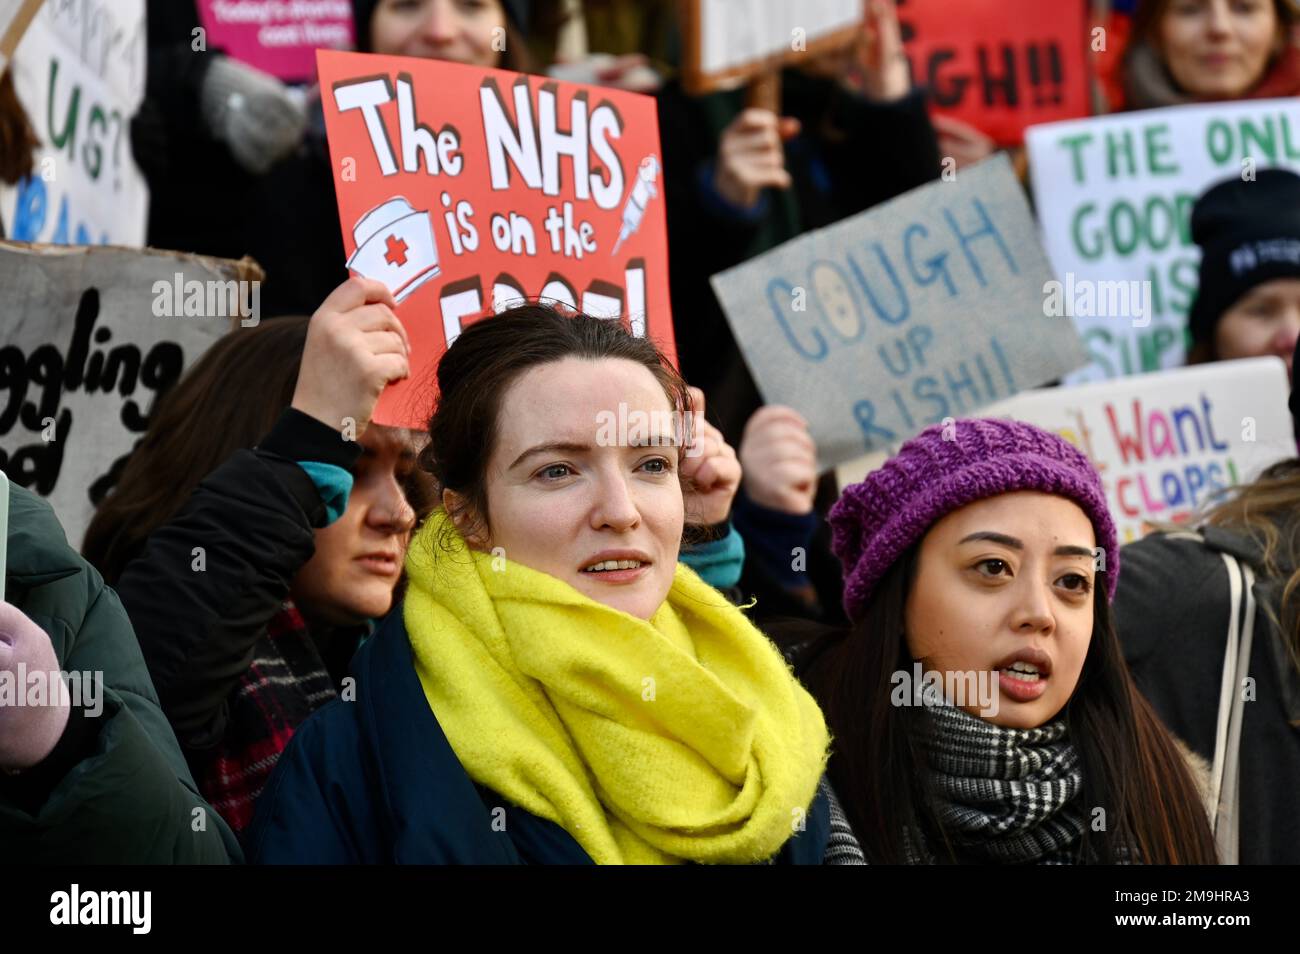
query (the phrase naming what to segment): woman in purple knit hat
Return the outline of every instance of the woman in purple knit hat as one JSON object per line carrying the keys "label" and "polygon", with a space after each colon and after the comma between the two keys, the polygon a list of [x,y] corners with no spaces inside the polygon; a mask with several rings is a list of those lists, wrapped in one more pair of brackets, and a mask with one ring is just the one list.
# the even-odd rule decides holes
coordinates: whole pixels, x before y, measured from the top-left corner
{"label": "woman in purple knit hat", "polygon": [[852,625],[804,639],[795,654],[801,676],[820,701],[835,739],[829,774],[869,862],[881,863],[1214,863],[1214,849],[1202,800],[1179,747],[1136,690],[1124,662],[1108,610],[1119,572],[1116,533],[1098,476],[1082,453],[1065,440],[1030,425],[1005,420],[950,420],[913,437],[887,465],[846,490],[830,514],[834,549],[845,570],[844,604]]}

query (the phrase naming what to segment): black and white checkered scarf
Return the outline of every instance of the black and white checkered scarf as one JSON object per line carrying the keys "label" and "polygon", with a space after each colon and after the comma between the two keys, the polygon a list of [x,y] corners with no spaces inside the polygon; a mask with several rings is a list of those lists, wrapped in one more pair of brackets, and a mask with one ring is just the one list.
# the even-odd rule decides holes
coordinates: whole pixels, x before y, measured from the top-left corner
{"label": "black and white checkered scarf", "polygon": [[[926,718],[918,719],[921,745],[930,767],[931,810],[961,859],[994,864],[1070,864],[1075,862],[1088,816],[1078,797],[1082,788],[1082,763],[1077,749],[1069,739],[1063,717],[1035,729],[1013,729],[991,724],[952,705],[926,706]],[[906,848],[909,863],[933,863],[933,853],[909,831]]]}

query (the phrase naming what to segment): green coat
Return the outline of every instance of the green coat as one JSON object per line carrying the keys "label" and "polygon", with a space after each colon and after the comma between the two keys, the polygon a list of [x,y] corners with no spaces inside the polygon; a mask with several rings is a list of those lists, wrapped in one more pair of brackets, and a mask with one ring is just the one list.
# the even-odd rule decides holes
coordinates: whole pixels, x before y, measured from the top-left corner
{"label": "green coat", "polygon": [[62,528],[48,504],[30,492],[12,485],[9,519],[6,599],[48,633],[63,671],[103,672],[103,708],[97,733],[86,752],[56,785],[34,815],[18,806],[0,785],[0,862],[59,863],[223,863],[243,858],[233,833],[200,796],[170,727],[161,710],[132,626],[118,599],[96,571],[68,545]]}

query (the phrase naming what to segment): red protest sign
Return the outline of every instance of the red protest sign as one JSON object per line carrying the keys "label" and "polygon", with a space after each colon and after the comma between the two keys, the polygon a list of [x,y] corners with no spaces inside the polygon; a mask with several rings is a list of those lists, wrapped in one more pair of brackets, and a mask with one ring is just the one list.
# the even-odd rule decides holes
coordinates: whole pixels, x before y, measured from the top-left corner
{"label": "red protest sign", "polygon": [[1083,0],[962,0],[898,0],[900,26],[915,82],[929,87],[933,112],[968,122],[1003,145],[1020,145],[1027,125],[1088,116],[1087,5]]}
{"label": "red protest sign", "polygon": [[197,10],[206,35],[207,47],[224,50],[231,57],[291,83],[312,81],[315,69],[315,53],[318,48],[349,49],[353,44],[353,9],[349,0],[198,0]]}
{"label": "red protest sign", "polygon": [[639,94],[433,60],[320,51],[318,68],[348,266],[353,272],[385,282],[399,302],[397,312],[413,342],[412,378],[386,390],[374,415],[377,423],[422,427],[432,406],[433,371],[440,356],[469,322],[521,299],[546,298],[601,317],[625,317],[634,333],[648,335],[675,360],[668,292],[667,245],[655,100]]}

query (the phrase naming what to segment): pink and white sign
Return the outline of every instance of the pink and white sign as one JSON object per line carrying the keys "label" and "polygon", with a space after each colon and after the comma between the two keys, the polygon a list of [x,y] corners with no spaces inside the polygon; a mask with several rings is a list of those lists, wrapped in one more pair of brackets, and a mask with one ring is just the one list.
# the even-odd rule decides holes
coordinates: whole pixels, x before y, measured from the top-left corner
{"label": "pink and white sign", "polygon": [[197,0],[200,21],[207,35],[207,48],[224,50],[229,56],[288,82],[312,82],[316,74],[315,51],[320,48],[351,49],[354,43],[353,12],[350,0]]}

